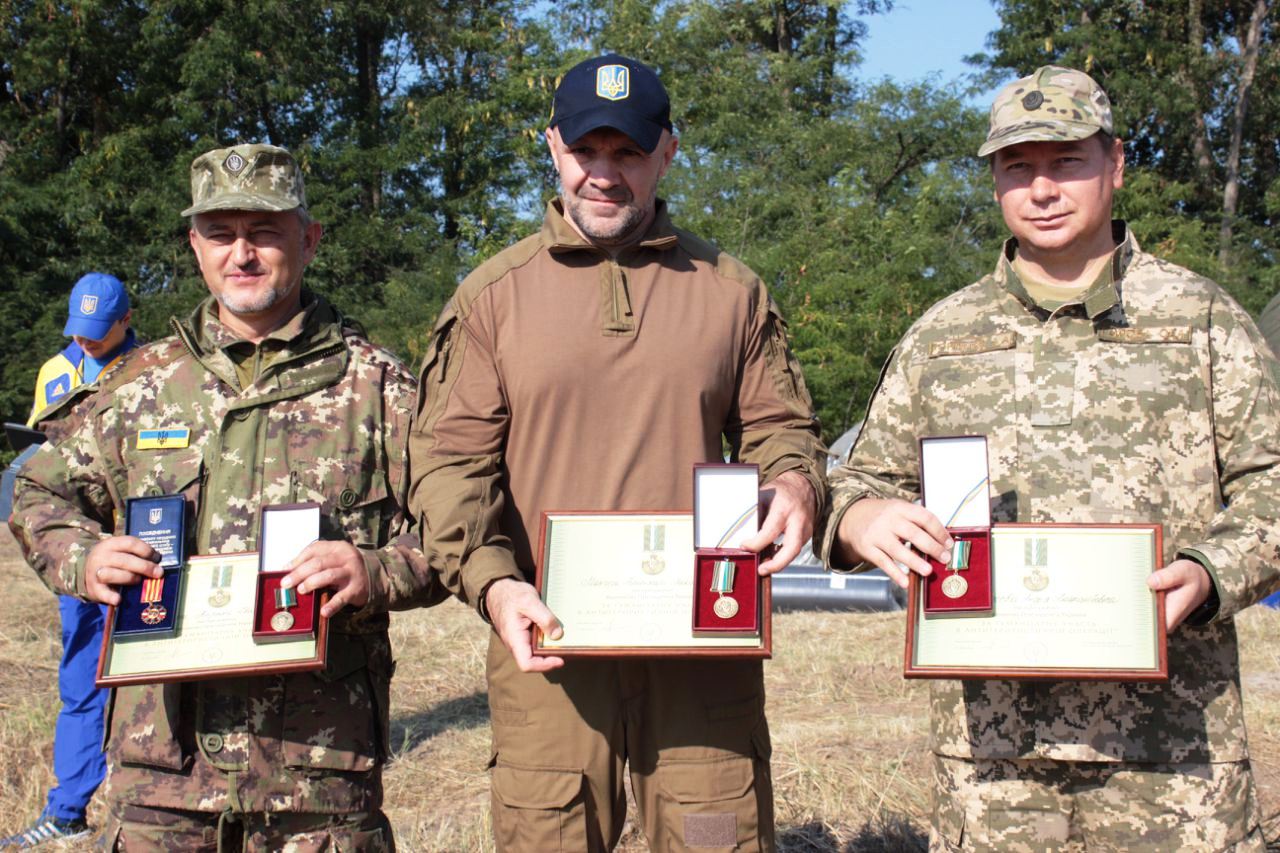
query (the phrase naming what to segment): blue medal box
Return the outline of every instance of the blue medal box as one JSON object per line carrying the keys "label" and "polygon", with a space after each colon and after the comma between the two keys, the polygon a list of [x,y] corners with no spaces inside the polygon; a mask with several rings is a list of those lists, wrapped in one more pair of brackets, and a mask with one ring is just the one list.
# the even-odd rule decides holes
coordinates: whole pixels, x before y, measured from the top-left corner
{"label": "blue medal box", "polygon": [[151,497],[131,498],[126,501],[126,535],[135,536],[153,547],[160,555],[160,565],[164,570],[163,579],[149,578],[120,589],[121,603],[115,608],[114,636],[165,634],[175,631],[178,624],[178,605],[186,555],[185,551],[186,501],[182,495],[164,495]]}

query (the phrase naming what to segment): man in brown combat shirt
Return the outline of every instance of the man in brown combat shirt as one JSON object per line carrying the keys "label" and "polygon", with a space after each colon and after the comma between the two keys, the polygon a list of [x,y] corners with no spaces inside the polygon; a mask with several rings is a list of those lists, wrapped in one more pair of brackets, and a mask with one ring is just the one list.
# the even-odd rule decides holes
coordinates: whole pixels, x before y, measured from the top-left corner
{"label": "man in brown combat shirt", "polygon": [[[320,502],[322,539],[302,550],[282,585],[334,591],[323,612],[331,618],[326,668],[319,672],[119,687],[108,704],[108,849],[129,851],[320,850],[384,851],[395,847],[382,807],[382,767],[387,757],[389,683],[393,667],[386,610],[434,604],[444,594],[426,561],[407,514],[407,435],[414,396],[413,378],[393,356],[370,343],[326,301],[302,288],[303,271],[314,256],[323,230],[306,212],[301,170],[287,150],[267,145],[240,145],[207,153],[193,161],[190,244],[211,294],[186,321],[173,321],[174,335],[136,350],[77,401],[54,437],[19,477],[12,527],[32,567],[58,592],[109,604],[119,603],[117,587],[161,575],[153,548],[117,528],[127,497],[182,493],[188,503],[187,554],[223,554],[257,550],[260,505]],[[167,430],[171,439],[159,447],[139,440],[143,430]]]}
{"label": "man in brown combat shirt", "polygon": [[1112,194],[1123,182],[1123,148],[1113,137],[1108,97],[1089,76],[1071,69],[1045,67],[1001,90],[992,107],[990,133],[978,156],[990,156],[996,197],[1012,235],[992,274],[938,303],[921,317],[892,353],[860,436],[832,480],[831,513],[815,539],[830,568],[879,567],[904,586],[907,570],[929,574],[922,552],[946,562],[953,544],[940,520],[919,505],[919,436],[985,434],[988,440],[992,520],[998,522],[1160,522],[1164,528],[1164,566],[1149,577],[1149,587],[1167,592],[1169,683],[934,681],[931,708],[936,793],[931,850],[1263,850],[1263,839],[1246,744],[1233,616],[1275,588],[1280,562],[1280,429],[1275,364],[1249,316],[1214,283],[1142,251],[1124,223],[1111,220]]}
{"label": "man in brown combat shirt", "polygon": [[548,206],[542,230],[489,260],[464,281],[443,313],[420,382],[419,410],[411,441],[414,486],[411,501],[445,582],[493,623],[487,666],[493,736],[492,821],[499,850],[599,852],[617,844],[627,815],[623,772],[628,764],[644,833],[655,851],[703,847],[747,851],[774,850],[768,739],[761,662],[724,659],[596,660],[531,657],[531,624],[555,636],[560,627],[529,582],[536,566],[532,551],[543,510],[689,510],[693,463],[721,460],[723,439],[736,459],[758,463],[772,505],[750,549],[759,551],[781,534],[784,545],[760,570],[782,569],[804,542],[824,492],[817,427],[797,363],[789,353],[782,321],[763,284],[742,264],[673,225],[655,191],[676,150],[666,93],[652,70],[628,58],[608,56],[579,63],[560,82],[546,139],[562,183],[561,197]]}

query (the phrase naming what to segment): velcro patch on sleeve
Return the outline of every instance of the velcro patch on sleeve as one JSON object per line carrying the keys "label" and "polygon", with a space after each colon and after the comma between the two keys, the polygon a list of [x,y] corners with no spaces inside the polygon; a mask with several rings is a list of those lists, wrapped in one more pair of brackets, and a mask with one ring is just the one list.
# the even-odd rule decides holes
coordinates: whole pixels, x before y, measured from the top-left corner
{"label": "velcro patch on sleeve", "polygon": [[1097,331],[1097,339],[1108,342],[1136,344],[1143,343],[1171,343],[1190,344],[1192,340],[1192,329],[1188,327],[1156,327],[1138,328],[1131,327],[1127,328],[1104,328]]}
{"label": "velcro patch on sleeve", "polygon": [[190,428],[179,428],[151,429],[138,430],[136,445],[136,450],[150,450],[188,447],[190,439]]}
{"label": "velcro patch on sleeve", "polygon": [[1013,349],[1017,342],[1017,335],[1012,331],[987,335],[978,335],[949,338],[936,341],[929,345],[928,356],[932,358],[947,356],[958,356]]}

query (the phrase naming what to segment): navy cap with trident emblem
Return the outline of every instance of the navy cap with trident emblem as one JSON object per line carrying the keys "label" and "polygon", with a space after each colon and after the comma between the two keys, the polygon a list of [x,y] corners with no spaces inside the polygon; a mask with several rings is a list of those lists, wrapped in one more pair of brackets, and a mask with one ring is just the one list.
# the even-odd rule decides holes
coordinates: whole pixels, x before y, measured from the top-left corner
{"label": "navy cap with trident emblem", "polygon": [[657,146],[663,130],[671,130],[669,97],[654,71],[638,61],[613,54],[582,61],[566,73],[556,90],[550,126],[559,128],[563,142],[570,144],[596,129],[608,127],[621,131],[633,140],[646,152],[651,153]]}

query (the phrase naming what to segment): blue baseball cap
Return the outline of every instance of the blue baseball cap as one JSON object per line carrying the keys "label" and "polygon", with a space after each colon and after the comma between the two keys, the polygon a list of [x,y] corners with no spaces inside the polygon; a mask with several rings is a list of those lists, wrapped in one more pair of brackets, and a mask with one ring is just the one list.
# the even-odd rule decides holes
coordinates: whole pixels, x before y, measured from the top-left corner
{"label": "blue baseball cap", "polygon": [[126,289],[120,280],[109,274],[91,272],[79,279],[74,286],[69,298],[69,316],[63,331],[64,336],[77,336],[97,341],[106,337],[111,327],[130,310],[130,302]]}
{"label": "blue baseball cap", "polygon": [[568,145],[602,126],[622,131],[648,153],[652,153],[658,145],[663,130],[672,131],[668,94],[653,70],[638,61],[613,54],[582,61],[566,73],[555,92],[550,126],[559,128],[563,141]]}

